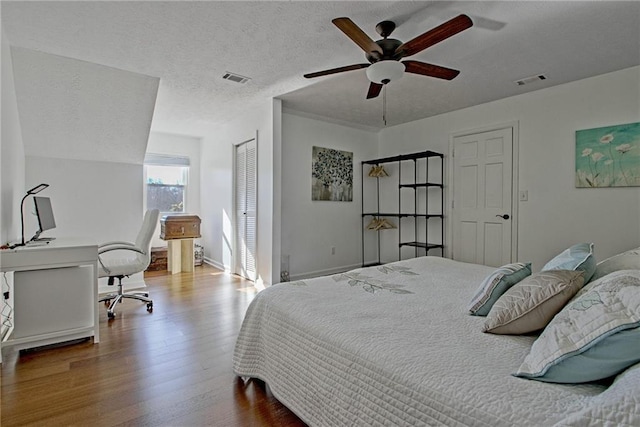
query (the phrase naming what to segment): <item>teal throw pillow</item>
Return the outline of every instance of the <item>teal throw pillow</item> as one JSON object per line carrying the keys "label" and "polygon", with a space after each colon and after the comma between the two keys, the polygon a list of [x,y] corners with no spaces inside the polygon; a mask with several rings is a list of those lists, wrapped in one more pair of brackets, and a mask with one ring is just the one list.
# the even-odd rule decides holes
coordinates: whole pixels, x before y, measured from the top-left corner
{"label": "teal throw pillow", "polygon": [[531,263],[513,263],[500,267],[484,279],[477,291],[470,304],[468,309],[472,315],[482,316],[486,316],[489,312],[494,304],[507,290],[520,281],[531,274]]}
{"label": "teal throw pillow", "polygon": [[614,376],[640,361],[640,327],[628,330],[622,330],[607,336],[583,352],[567,358],[557,364],[550,367],[544,375],[535,379],[545,382],[562,383],[579,383],[590,382]]}
{"label": "teal throw pillow", "polygon": [[584,283],[588,283],[595,271],[596,267],[596,263],[593,254],[593,243],[581,243],[572,246],[556,256],[548,262],[542,269],[542,271],[555,270],[569,270],[582,271],[584,276]]}

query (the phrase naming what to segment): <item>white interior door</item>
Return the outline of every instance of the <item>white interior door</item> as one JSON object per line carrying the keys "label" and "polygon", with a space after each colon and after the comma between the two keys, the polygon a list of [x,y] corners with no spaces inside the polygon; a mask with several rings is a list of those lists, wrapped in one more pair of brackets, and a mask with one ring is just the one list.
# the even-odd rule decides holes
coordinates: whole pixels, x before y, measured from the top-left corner
{"label": "white interior door", "polygon": [[512,224],[514,211],[512,207],[513,181],[513,127],[468,135],[453,138],[453,208],[452,212],[453,222],[453,259],[491,266],[500,266],[511,262],[512,254]]}
{"label": "white interior door", "polygon": [[240,275],[250,280],[256,280],[257,263],[256,254],[257,219],[256,215],[257,197],[257,149],[255,139],[236,146],[235,160],[235,250],[234,255],[235,273]]}

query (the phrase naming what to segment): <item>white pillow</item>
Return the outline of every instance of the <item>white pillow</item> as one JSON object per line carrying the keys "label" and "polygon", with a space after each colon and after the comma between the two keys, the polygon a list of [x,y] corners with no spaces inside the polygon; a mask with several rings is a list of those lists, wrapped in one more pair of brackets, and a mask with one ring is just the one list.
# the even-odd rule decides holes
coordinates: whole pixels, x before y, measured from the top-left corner
{"label": "white pillow", "polygon": [[613,256],[602,261],[597,264],[595,272],[590,281],[594,281],[612,272],[621,270],[636,269],[640,269],[640,247],[639,247]]}
{"label": "white pillow", "polygon": [[529,353],[515,375],[521,377],[543,381],[565,383],[579,383],[599,380],[613,376],[634,364],[640,362],[640,270],[622,270],[610,274],[584,287],[553,319],[533,344]]}

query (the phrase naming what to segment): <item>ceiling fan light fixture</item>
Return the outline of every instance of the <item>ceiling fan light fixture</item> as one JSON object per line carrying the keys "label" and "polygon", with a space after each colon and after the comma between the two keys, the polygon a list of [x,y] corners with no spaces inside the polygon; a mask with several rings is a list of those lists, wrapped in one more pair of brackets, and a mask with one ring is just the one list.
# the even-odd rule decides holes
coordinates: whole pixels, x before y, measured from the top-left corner
{"label": "ceiling fan light fixture", "polygon": [[405,71],[405,65],[399,61],[393,60],[382,60],[373,64],[366,69],[366,74],[369,80],[372,82],[380,84],[386,84],[402,77]]}

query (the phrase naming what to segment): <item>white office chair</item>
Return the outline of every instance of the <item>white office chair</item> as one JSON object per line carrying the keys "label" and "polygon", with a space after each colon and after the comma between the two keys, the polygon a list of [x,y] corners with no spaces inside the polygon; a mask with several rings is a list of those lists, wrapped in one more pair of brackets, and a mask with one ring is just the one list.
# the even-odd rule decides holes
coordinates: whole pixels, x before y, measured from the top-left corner
{"label": "white office chair", "polygon": [[[101,297],[99,301],[109,305],[107,313],[110,320],[115,317],[114,307],[124,298],[133,298],[147,303],[147,311],[151,312],[153,308],[153,301],[149,297],[148,292],[139,292],[123,293],[121,279],[143,271],[149,266],[151,258],[150,254],[151,240],[158,221],[159,211],[156,209],[146,211],[142,226],[134,243],[123,241],[113,241],[99,245],[98,250],[99,271],[98,277],[108,277],[108,285],[112,286],[116,277],[118,281],[118,292]],[[101,257],[102,254],[116,250],[129,252],[128,257],[124,258],[111,259]]]}

